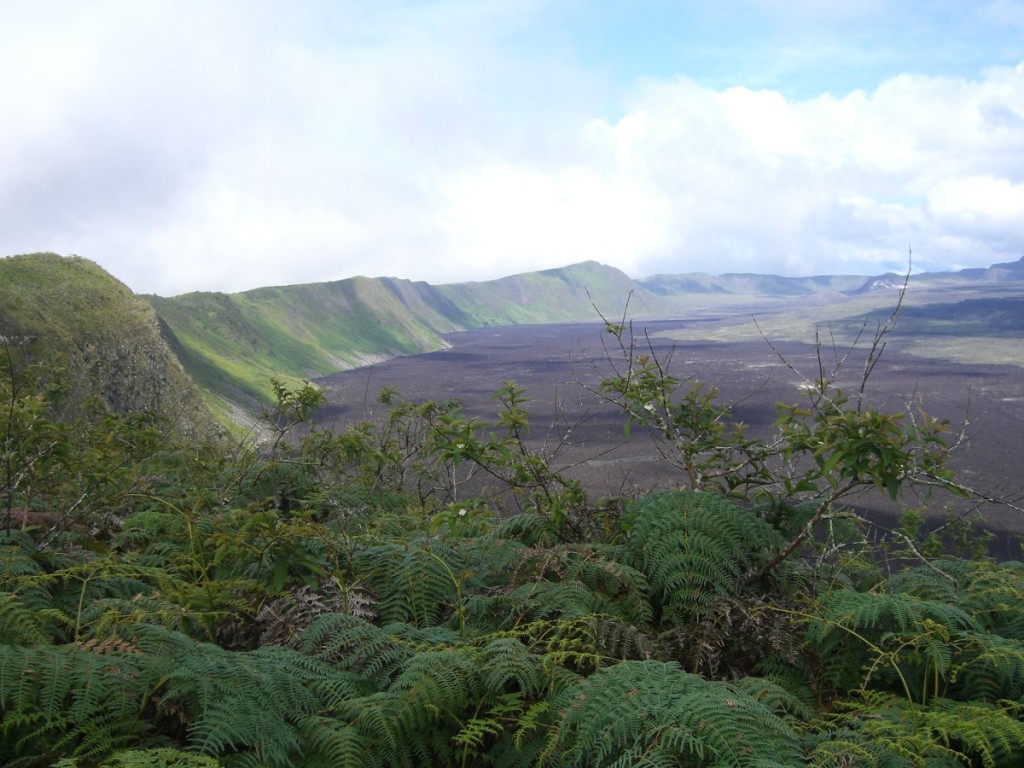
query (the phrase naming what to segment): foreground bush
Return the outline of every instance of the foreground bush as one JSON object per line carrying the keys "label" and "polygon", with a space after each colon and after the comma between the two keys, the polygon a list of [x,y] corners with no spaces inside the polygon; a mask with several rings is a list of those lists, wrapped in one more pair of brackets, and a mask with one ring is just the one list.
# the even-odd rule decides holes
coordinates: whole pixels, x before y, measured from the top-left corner
{"label": "foreground bush", "polygon": [[101,419],[71,430],[49,410],[48,391],[9,388],[5,444],[6,519],[0,541],[0,761],[9,766],[628,766],[1016,766],[1024,760],[1024,565],[925,555],[909,530],[870,540],[842,501],[857,488],[875,488],[896,498],[910,482],[957,486],[945,467],[941,425],[872,409],[821,384],[808,407],[781,407],[777,440],[760,442],[722,424],[727,415],[700,386],[681,392],[653,359],[629,351],[630,368],[606,379],[606,390],[633,423],[661,430],[677,454],[681,488],[598,505],[530,446],[525,393],[510,382],[497,394],[498,418],[490,427],[465,420],[456,403],[409,403],[387,390],[388,416],[337,435],[307,429],[317,392],[276,386],[278,409],[268,415],[269,442],[236,452],[173,443],[153,421]]}

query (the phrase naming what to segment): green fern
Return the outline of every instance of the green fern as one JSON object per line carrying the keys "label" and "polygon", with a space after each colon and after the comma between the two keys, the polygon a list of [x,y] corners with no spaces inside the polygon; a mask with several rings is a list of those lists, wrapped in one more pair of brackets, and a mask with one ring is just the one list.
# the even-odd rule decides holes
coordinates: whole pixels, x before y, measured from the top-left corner
{"label": "green fern", "polygon": [[356,567],[365,579],[368,589],[377,596],[380,619],[383,623],[403,622],[418,626],[430,626],[439,624],[462,610],[461,582],[465,579],[466,565],[462,555],[450,546],[436,540],[423,540],[373,546],[358,553],[355,558]]}
{"label": "green fern", "polygon": [[[394,766],[459,765],[471,758],[476,759],[493,749],[513,754],[513,744],[527,726],[518,722],[528,711],[534,714],[535,741],[546,733],[537,724],[535,703],[541,701],[553,685],[548,669],[518,641],[502,636],[481,644],[436,646],[411,656],[388,688],[350,701],[338,709],[338,718],[348,722],[343,731],[358,734],[347,742],[359,745],[369,756],[364,764]],[[336,729],[338,745],[347,739]]]}
{"label": "green fern", "polygon": [[826,594],[819,602],[820,612],[807,622],[805,641],[818,659],[827,680],[841,692],[859,688],[871,680],[889,685],[899,684],[904,695],[920,698],[922,690],[933,676],[947,678],[951,667],[953,650],[950,646],[949,632],[974,631],[977,627],[972,617],[957,606],[898,593],[876,592],[858,592],[851,589],[837,589]]}
{"label": "green fern", "polygon": [[73,646],[45,646],[30,648],[0,644],[0,734],[0,759],[10,762],[17,758],[56,752],[92,759],[103,757],[120,748],[126,747],[146,735],[146,726],[136,718],[144,705],[151,678],[146,673],[144,660],[132,653],[119,652],[109,653]]}
{"label": "green fern", "polygon": [[[474,590],[464,597],[465,620],[474,627],[492,631],[500,631],[525,622],[562,617],[579,617],[599,614],[619,617],[624,622],[640,625],[650,623],[651,611],[646,580],[642,573],[623,562],[624,551],[617,547],[569,544],[561,544],[546,548],[534,546],[528,548],[514,542],[492,540],[488,550],[471,550],[465,567],[473,576],[466,581],[466,588]],[[511,550],[515,556],[510,559],[506,554]],[[495,560],[501,567],[492,570]]]}
{"label": "green fern", "polygon": [[16,644],[46,644],[57,638],[59,625],[66,619],[61,611],[54,607],[51,593],[48,586],[49,578],[40,561],[42,554],[29,537],[16,530],[0,536],[0,642]]}
{"label": "green fern", "polygon": [[308,749],[302,737],[304,720],[361,694],[360,679],[309,656],[283,647],[268,647],[249,652],[230,652],[210,644],[194,642],[183,635],[152,626],[139,625],[131,629],[130,638],[151,663],[160,680],[151,693],[161,716],[184,718],[192,747],[211,756],[239,755],[243,763],[289,767]]}
{"label": "green fern", "polygon": [[965,633],[956,637],[960,652],[956,660],[956,674],[948,694],[964,701],[991,702],[1002,700],[1024,700],[1024,645],[1021,641],[987,633]]}
{"label": "green fern", "polygon": [[851,764],[847,761],[854,756],[864,764],[898,768],[924,766],[983,766],[987,768],[1009,768],[1019,765],[1024,757],[1024,723],[1020,721],[1021,705],[1015,704],[990,705],[934,699],[927,708],[912,704],[901,698],[879,693],[867,693],[860,699],[843,702],[836,713],[818,722],[807,740],[811,766],[834,768]]}
{"label": "green fern", "polygon": [[802,766],[800,738],[786,719],[757,697],[751,683],[743,688],[721,682],[714,682],[682,671],[676,664],[651,661],[624,662],[599,672],[561,696],[560,705],[565,713],[551,743],[545,764],[562,766],[665,765],[712,766]]}
{"label": "green fern", "polygon": [[393,630],[398,628],[392,625],[381,628],[359,617],[346,614],[327,614],[315,620],[300,636],[302,649],[307,654],[347,671],[354,672],[362,676],[377,689],[386,687],[400,671],[404,663],[415,654],[416,650],[412,643],[402,641]]}
{"label": "green fern", "polygon": [[761,518],[714,494],[688,491],[661,491],[633,504],[626,522],[629,527],[629,548],[633,562],[647,577],[653,591],[652,600],[657,621],[668,624],[676,624],[697,618],[716,598],[737,595],[768,554],[780,548],[782,543],[778,533]]}
{"label": "green fern", "polygon": [[960,560],[943,563],[941,567],[956,579],[958,586],[958,603],[973,616],[983,629],[994,634],[1024,642],[1024,563],[1014,561],[999,563],[988,561],[975,561]]}
{"label": "green fern", "polygon": [[371,747],[371,743],[357,730],[349,726],[347,722],[341,721],[333,714],[329,716],[314,714],[301,718],[301,731],[304,743],[308,745],[308,751],[303,761],[303,768],[372,768],[384,765],[380,758]]}
{"label": "green fern", "polygon": [[577,584],[592,595],[588,600],[580,601],[590,603],[590,608],[581,612],[618,614],[625,620],[640,624],[650,623],[652,616],[648,583],[644,573],[626,563],[627,553],[623,547],[595,544],[560,543],[556,545],[523,549],[511,569],[510,580],[512,584],[535,584],[543,582],[557,584]]}
{"label": "green fern", "polygon": [[40,595],[29,595],[30,601],[26,602],[23,592],[0,592],[0,643],[18,645],[42,645],[51,642],[50,634],[47,630],[44,611],[39,608]]}

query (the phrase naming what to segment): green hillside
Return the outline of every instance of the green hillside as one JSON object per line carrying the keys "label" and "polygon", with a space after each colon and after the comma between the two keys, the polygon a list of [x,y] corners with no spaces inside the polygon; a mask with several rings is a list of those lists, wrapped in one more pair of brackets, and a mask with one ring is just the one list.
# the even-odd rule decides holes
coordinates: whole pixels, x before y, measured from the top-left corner
{"label": "green hillside", "polygon": [[221,414],[233,404],[248,409],[270,402],[270,377],[292,380],[316,377],[390,356],[415,353],[440,348],[445,344],[440,334],[467,326],[457,321],[460,312],[429,286],[396,280],[357,278],[337,282],[257,289],[237,294],[193,293],[171,298],[146,296],[168,328],[171,341],[184,365]]}
{"label": "green hillside", "polygon": [[631,314],[641,316],[652,316],[669,306],[619,270],[591,261],[567,267],[520,274],[485,282],[473,282],[444,285],[439,288],[454,304],[462,308],[469,316],[468,326],[475,326],[542,323],[597,319],[595,305],[604,314],[611,316],[621,315],[628,300]]}
{"label": "green hillside", "polygon": [[[33,338],[55,350],[69,349],[72,366],[84,388],[99,386],[103,400],[113,409],[151,408],[154,404],[188,410],[197,393],[182,371],[187,373],[222,424],[249,424],[272,400],[271,377],[290,384],[391,357],[443,349],[446,333],[485,326],[598,320],[598,312],[611,319],[626,313],[634,319],[693,316],[755,307],[793,313],[793,298],[854,312],[864,301],[889,303],[890,287],[903,279],[896,275],[786,277],[750,274],[709,275],[698,273],[654,276],[635,281],[619,270],[593,261],[488,281],[435,285],[392,278],[357,277],[333,282],[261,288],[234,294],[199,292],[168,298],[153,296],[138,297],[92,262],[48,254],[4,258],[0,272],[0,299],[3,303],[0,332],[5,338]],[[914,303],[951,299],[940,292],[952,286],[1016,286],[1024,273],[1023,261],[974,270],[914,276]],[[140,365],[151,374],[159,368],[160,376],[137,374]],[[185,421],[203,420],[193,409]]]}
{"label": "green hillside", "polygon": [[82,411],[92,402],[99,402],[104,411],[121,414],[153,411],[184,434],[206,431],[211,417],[193,383],[163,339],[158,318],[152,307],[93,262],[77,257],[64,258],[47,252],[0,259],[0,338],[4,343],[5,360],[16,368],[36,362],[62,369],[65,408],[69,411]]}
{"label": "green hillside", "polygon": [[250,412],[270,402],[270,377],[292,381],[313,378],[385,358],[445,348],[444,333],[484,326],[596,319],[595,304],[610,315],[621,314],[628,299],[632,314],[655,314],[659,301],[620,271],[592,261],[564,268],[521,274],[492,281],[435,286],[401,279],[358,277],[335,282],[264,288],[234,294],[192,293],[170,298],[146,296],[164,323],[169,342],[220,417],[236,417],[239,408]]}

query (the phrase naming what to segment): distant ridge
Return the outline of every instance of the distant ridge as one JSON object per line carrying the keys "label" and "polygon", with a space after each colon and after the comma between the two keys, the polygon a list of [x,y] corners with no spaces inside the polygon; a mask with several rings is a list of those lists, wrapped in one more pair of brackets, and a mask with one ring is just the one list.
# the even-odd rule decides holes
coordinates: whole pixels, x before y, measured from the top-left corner
{"label": "distant ridge", "polygon": [[420,353],[445,348],[444,333],[486,326],[596,319],[595,305],[612,314],[621,314],[628,300],[631,312],[653,314],[656,304],[641,286],[617,269],[590,261],[562,268],[515,275],[491,281],[437,285],[394,278],[358,277],[332,282],[261,288],[234,294],[191,293],[169,298],[146,296],[166,326],[169,341],[222,418],[240,407],[250,412],[269,402],[269,378],[309,379],[399,355]]}
{"label": "distant ridge", "polygon": [[849,292],[858,289],[868,276],[828,276],[790,277],[745,273],[729,273],[721,275],[710,275],[703,272],[677,275],[658,275],[638,280],[639,285],[655,294],[663,296],[676,296],[682,293],[711,293],[753,295],[763,297],[789,297],[806,296],[823,291]]}
{"label": "distant ridge", "polygon": [[[591,260],[560,268],[516,274],[494,280],[435,285],[390,277],[378,278],[357,277],[333,282],[262,288],[235,294],[193,293],[171,298],[147,297],[157,311],[182,362],[218,410],[225,414],[239,407],[251,411],[268,402],[270,377],[309,379],[399,355],[413,354],[445,348],[446,333],[488,326],[598,320],[598,312],[611,319],[627,313],[635,319],[689,315],[700,307],[763,305],[801,298],[813,302],[830,301],[903,286],[904,276],[893,273],[876,276],[825,275],[798,277],[736,273],[715,276],[701,273],[655,276],[634,280],[620,270]],[[1018,262],[994,265],[986,270],[914,275],[912,286],[1024,280],[1024,259]]]}
{"label": "distant ridge", "polygon": [[[704,312],[784,306],[798,298],[810,303],[833,302],[903,286],[903,275],[790,277],[741,273],[660,275],[634,280],[620,270],[594,261],[485,281],[435,285],[396,278],[357,277],[331,282],[260,288],[238,293],[195,292],[169,298],[135,295],[90,261],[46,253],[0,259],[1,318],[19,317],[24,326],[47,328],[58,337],[90,326],[81,319],[106,316],[94,312],[93,305],[122,307],[108,317],[143,316],[176,367],[179,362],[223,423],[244,423],[271,402],[271,377],[290,382],[311,379],[396,356],[445,349],[447,333],[488,326],[598,320],[626,316],[635,319],[682,317]],[[942,289],[953,286],[994,287],[1024,285],[1024,258],[986,268],[913,275],[911,291]],[[67,285],[51,278],[57,274],[74,273],[79,287],[101,286],[93,299],[68,303],[52,292],[55,285]],[[78,345],[85,351],[124,345],[115,320]],[[103,368],[111,354],[82,358],[82,365]],[[192,384],[170,372],[166,380],[183,391]],[[45,312],[26,308],[30,296]],[[149,395],[151,403],[165,395],[154,389]]]}

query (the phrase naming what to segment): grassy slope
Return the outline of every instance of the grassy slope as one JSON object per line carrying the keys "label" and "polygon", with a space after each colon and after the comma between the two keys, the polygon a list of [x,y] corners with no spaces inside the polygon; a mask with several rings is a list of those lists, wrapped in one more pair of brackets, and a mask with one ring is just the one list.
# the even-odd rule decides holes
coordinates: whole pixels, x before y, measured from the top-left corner
{"label": "grassy slope", "polygon": [[432,308],[409,283],[356,278],[340,282],[257,289],[239,294],[195,293],[172,298],[147,297],[174,335],[184,364],[202,388],[216,397],[246,404],[269,402],[269,378],[275,377],[291,381],[319,376],[386,355],[412,353],[441,347],[444,343],[439,334],[459,327]]}
{"label": "grassy slope", "polygon": [[620,271],[591,261],[568,267],[521,274],[486,282],[463,283],[440,286],[440,290],[469,315],[473,326],[543,323],[597,319],[597,308],[610,319],[621,315],[628,300],[631,314],[642,316],[655,315],[669,306]]}
{"label": "grassy slope", "polygon": [[[192,293],[172,298],[146,297],[148,306],[91,261],[46,254],[0,259],[0,334],[47,334],[78,350],[78,365],[114,383],[138,355],[96,355],[95,350],[122,347],[127,328],[133,350],[158,344],[137,329],[159,327],[166,342],[223,422],[236,421],[242,411],[254,412],[270,401],[270,377],[296,382],[386,357],[443,348],[445,332],[483,326],[597,319],[598,310],[611,320],[627,314],[637,319],[711,313],[736,316],[736,324],[719,324],[717,333],[730,338],[757,333],[748,317],[755,310],[770,338],[813,338],[815,322],[831,321],[842,328],[893,305],[894,291],[858,292],[867,278],[829,276],[797,278],[751,275],[668,275],[635,281],[618,270],[590,261],[564,268],[521,274],[492,281],[435,286],[390,278],[354,278],[337,282],[263,288],[236,294]],[[967,298],[1007,286],[1019,295],[1024,261],[983,270],[920,276],[908,296],[907,325],[918,329],[920,354],[983,354],[1017,363],[1019,327],[997,330],[946,310],[915,314],[910,307]],[[179,367],[169,376],[187,389]],[[141,398],[135,391],[111,396]],[[812,303],[823,310],[806,312]]]}
{"label": "grassy slope", "polygon": [[591,299],[612,317],[621,314],[628,297],[633,314],[653,314],[655,300],[623,273],[592,261],[566,268],[524,274],[493,281],[436,286],[391,278],[354,278],[336,282],[263,288],[236,294],[193,293],[171,298],[147,297],[167,326],[169,339],[186,367],[221,415],[229,412],[228,402],[249,408],[269,402],[271,376],[291,381],[320,376],[380,358],[444,348],[442,334],[478,326],[597,319]]}
{"label": "grassy slope", "polygon": [[67,367],[71,390],[68,400],[78,403],[96,395],[114,412],[153,410],[178,423],[184,431],[202,430],[209,417],[197,390],[162,337],[158,318],[152,307],[93,262],[80,258],[43,253],[0,258],[0,337],[30,349],[34,357]]}
{"label": "grassy slope", "polygon": [[[817,325],[831,322],[839,336],[854,334],[866,315],[881,316],[894,305],[897,293],[892,289],[866,290],[876,279],[859,276],[819,276],[796,278],[749,274],[705,275],[662,275],[635,281],[620,271],[591,261],[563,268],[520,274],[496,280],[435,286],[390,278],[356,278],[328,283],[266,288],[235,294],[189,294],[171,299],[149,298],[177,340],[182,361],[215,405],[225,400],[251,408],[270,399],[269,378],[292,380],[315,377],[385,357],[444,348],[443,333],[474,327],[597,319],[598,310],[609,319],[621,317],[627,308],[631,318],[713,315],[735,316],[735,322],[723,321],[713,333],[731,339],[758,334],[749,316],[756,313],[763,329],[772,339],[813,339]],[[915,277],[907,306],[965,298],[962,290],[1004,285],[1017,286],[1024,273],[1024,261],[983,270]],[[920,341],[920,353],[931,354],[954,348],[948,335],[939,348]],[[966,349],[977,354],[993,344],[983,345],[975,333]],[[998,355],[1011,340],[995,341]],[[938,322],[936,318],[917,317],[917,324]],[[902,277],[893,274],[890,283],[902,284]]]}
{"label": "grassy slope", "polygon": [[37,333],[54,333],[64,336],[74,332],[92,337],[108,333],[118,322],[133,327],[153,316],[144,305],[136,302],[130,289],[118,282],[96,264],[78,257],[65,258],[54,254],[41,253],[7,257],[0,261],[0,295],[5,332],[15,329],[26,335]]}

